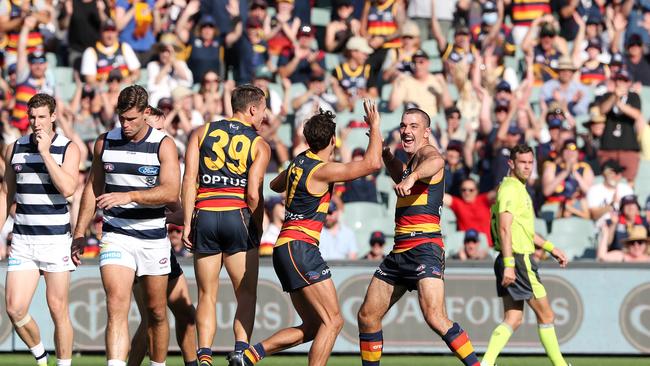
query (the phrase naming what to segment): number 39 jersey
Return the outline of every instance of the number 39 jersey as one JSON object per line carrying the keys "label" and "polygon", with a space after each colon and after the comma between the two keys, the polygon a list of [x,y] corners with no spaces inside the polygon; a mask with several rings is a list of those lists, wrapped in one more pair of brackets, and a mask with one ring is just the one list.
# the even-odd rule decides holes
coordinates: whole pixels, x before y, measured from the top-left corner
{"label": "number 39 jersey", "polygon": [[199,143],[199,164],[198,189],[195,204],[195,208],[202,210],[217,211],[224,211],[235,210],[247,207],[245,197],[248,178],[248,171],[255,157],[256,145],[260,138],[251,125],[236,119],[211,122],[206,126],[204,134]]}

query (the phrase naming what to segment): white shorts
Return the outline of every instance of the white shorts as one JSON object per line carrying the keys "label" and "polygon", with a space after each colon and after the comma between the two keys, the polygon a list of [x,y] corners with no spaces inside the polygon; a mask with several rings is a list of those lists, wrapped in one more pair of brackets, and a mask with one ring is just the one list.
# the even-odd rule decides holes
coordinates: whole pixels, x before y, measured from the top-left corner
{"label": "white shorts", "polygon": [[118,265],[130,268],[136,271],[136,276],[155,275],[162,275],[169,274],[171,270],[170,262],[171,244],[167,238],[158,240],[148,240],[135,238],[119,234],[111,233],[104,233],[101,241],[99,257],[100,259],[100,267],[106,265]]}
{"label": "white shorts", "polygon": [[67,241],[50,244],[29,244],[18,242],[12,242],[10,254],[8,260],[7,271],[38,270],[45,272],[57,272],[74,271],[76,268],[71,258],[71,240],[65,240]]}

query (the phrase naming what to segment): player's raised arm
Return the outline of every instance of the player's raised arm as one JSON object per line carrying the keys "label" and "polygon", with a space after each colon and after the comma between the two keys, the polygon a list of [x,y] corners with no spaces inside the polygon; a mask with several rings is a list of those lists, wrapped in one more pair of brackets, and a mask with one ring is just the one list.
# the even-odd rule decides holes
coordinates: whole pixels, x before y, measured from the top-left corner
{"label": "player's raised arm", "polygon": [[362,160],[345,163],[328,163],[314,173],[314,178],[319,181],[329,183],[353,180],[360,177],[366,176],[375,172],[381,168],[382,138],[380,130],[380,116],[376,104],[370,100],[364,100],[365,120],[369,127],[369,143]]}
{"label": "player's raised arm", "polygon": [[443,158],[436,148],[430,145],[428,145],[419,149],[414,157],[415,167],[412,172],[396,185],[395,189],[398,195],[403,197],[409,194],[411,189],[416,182],[421,179],[427,179],[439,174],[444,167],[445,162]]}

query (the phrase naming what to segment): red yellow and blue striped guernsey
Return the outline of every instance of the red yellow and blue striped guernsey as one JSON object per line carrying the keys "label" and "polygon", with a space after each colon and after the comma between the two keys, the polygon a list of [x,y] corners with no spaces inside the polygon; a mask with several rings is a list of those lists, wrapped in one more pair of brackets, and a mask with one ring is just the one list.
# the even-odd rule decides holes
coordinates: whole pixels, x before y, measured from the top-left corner
{"label": "red yellow and blue striped guernsey", "polygon": [[319,245],[320,234],[326,218],[332,194],[333,183],[323,192],[311,192],[308,188],[307,184],[312,175],[325,164],[316,154],[308,150],[296,156],[287,170],[287,195],[285,209],[285,219],[275,246],[280,246],[292,241],[298,240],[315,245]]}
{"label": "red yellow and blue striped guernsey", "polygon": [[376,1],[367,0],[366,4],[369,8],[367,26],[367,31],[370,36],[381,36],[391,40],[388,41],[383,44],[382,48],[397,48],[401,46],[401,38],[397,37],[398,35],[397,11],[396,0],[387,0],[382,3],[374,2]]}
{"label": "red yellow and blue striped guernsey", "polygon": [[[406,251],[426,243],[432,243],[444,248],[441,232],[440,217],[444,192],[444,174],[439,178],[427,178],[418,180],[411,189],[410,195],[403,197],[398,197],[396,205],[395,218],[395,244],[393,248],[394,254]],[[402,175],[402,179],[406,178],[411,172],[410,162],[409,165]]]}
{"label": "red yellow and blue striped guernsey", "polygon": [[256,145],[260,138],[251,125],[243,121],[234,119],[211,122],[205,127],[204,134],[199,143],[200,156],[199,161],[199,179],[195,207],[200,210],[215,211],[224,211],[237,210],[248,206],[245,199],[248,176],[248,169],[251,165],[255,157]]}

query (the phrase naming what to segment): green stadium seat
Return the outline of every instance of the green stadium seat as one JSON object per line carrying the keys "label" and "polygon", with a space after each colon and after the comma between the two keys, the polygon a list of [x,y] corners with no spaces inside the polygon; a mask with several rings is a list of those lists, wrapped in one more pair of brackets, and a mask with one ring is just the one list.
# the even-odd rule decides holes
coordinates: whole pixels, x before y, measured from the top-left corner
{"label": "green stadium seat", "polygon": [[549,204],[544,204],[540,209],[538,217],[542,219],[547,222],[547,227],[549,230],[549,232],[552,232],[552,223],[558,213],[559,209],[559,204],[555,203],[551,203]]}
{"label": "green stadium seat", "polygon": [[49,68],[58,67],[57,56],[55,53],[51,52],[47,52],[46,55],[46,59],[48,64],[48,68]]}
{"label": "green stadium seat", "polygon": [[76,87],[73,76],[73,69],[69,67],[54,67],[54,78],[58,96],[67,102],[71,100],[75,92]]}
{"label": "green stadium seat", "polygon": [[265,199],[265,200],[273,196],[278,196],[279,194],[270,189],[270,182],[279,174],[277,173],[266,173],[264,177],[263,191],[263,195]]}
{"label": "green stadium seat", "polygon": [[332,70],[342,62],[342,59],[340,55],[331,53],[326,53],[325,56],[325,61],[326,69],[330,71]]}
{"label": "green stadium seat", "polygon": [[326,27],[330,22],[330,14],[331,14],[329,9],[314,7],[311,13],[311,22],[313,26]]}
{"label": "green stadium seat", "polygon": [[[646,101],[650,100],[650,87],[646,86],[642,86],[641,92],[640,95],[642,101]],[[647,104],[649,103],[642,103],[642,111],[643,115],[646,120],[650,119],[650,105]]]}
{"label": "green stadium seat", "polygon": [[385,226],[387,222],[386,210],[384,206],[378,203],[366,202],[351,202],[345,204],[340,220],[353,230],[357,240],[358,252],[361,253],[367,252],[368,248],[368,239],[371,232],[376,230],[387,231]]}
{"label": "green stadium seat", "polygon": [[535,232],[545,237],[548,235],[548,225],[546,221],[544,219],[540,218],[535,218]]}
{"label": "green stadium seat", "polygon": [[454,213],[450,208],[443,206],[441,213],[441,225],[443,233],[447,232],[456,231],[457,229],[457,219]]}
{"label": "green stadium seat", "polygon": [[547,239],[552,242],[564,251],[570,260],[577,258],[582,257],[585,251],[594,248],[595,238],[594,225],[592,221],[575,217],[570,218],[554,219],[552,230]]}
{"label": "green stadium seat", "polygon": [[463,246],[463,243],[465,232],[461,231],[456,231],[455,228],[452,230],[447,229],[446,233],[443,228],[445,251],[445,256],[449,257],[455,254],[461,250]]}

